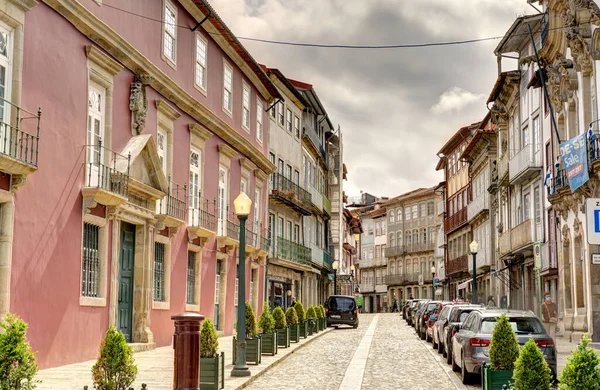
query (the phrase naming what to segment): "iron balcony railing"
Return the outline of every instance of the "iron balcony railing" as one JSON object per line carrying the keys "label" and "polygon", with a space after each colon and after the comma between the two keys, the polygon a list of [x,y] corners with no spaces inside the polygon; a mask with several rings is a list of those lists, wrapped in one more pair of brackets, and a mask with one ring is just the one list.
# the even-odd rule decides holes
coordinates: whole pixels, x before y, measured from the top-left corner
{"label": "iron balcony railing", "polygon": [[451,275],[458,272],[465,271],[465,273],[468,269],[468,265],[467,263],[468,259],[468,255],[462,255],[450,260],[448,260],[446,270],[446,275]]}
{"label": "iron balcony railing", "polygon": [[402,274],[388,274],[387,277],[387,284],[390,285],[398,285],[406,282],[407,281],[406,276],[408,275]]}
{"label": "iron balcony railing", "polygon": [[277,247],[276,254],[278,258],[295,262],[301,264],[306,265],[310,265],[311,261],[311,249],[294,242],[285,239],[281,237],[277,237]]}
{"label": "iron balcony railing", "polygon": [[178,184],[173,182],[169,179],[168,195],[159,200],[159,215],[167,215],[182,221],[185,220],[186,208],[187,208],[186,201],[186,185],[181,186]]}
{"label": "iron balcony railing", "polygon": [[248,245],[255,248],[259,246],[258,237],[260,236],[249,227],[247,227],[246,230],[246,245]]}
{"label": "iron balcony railing", "polygon": [[463,208],[453,215],[446,218],[444,222],[445,232],[448,233],[453,230],[467,223],[467,207],[463,207]]}
{"label": "iron balcony railing", "polygon": [[217,229],[217,236],[222,237],[228,237],[234,240],[239,240],[240,227],[238,217],[233,213],[229,212],[227,207],[222,210],[218,210]]}
{"label": "iron balcony railing", "polygon": [[378,258],[368,259],[360,259],[358,263],[361,269],[374,267],[385,266],[387,263],[386,259],[382,257]]}
{"label": "iron balcony railing", "polygon": [[286,177],[279,173],[272,173],[272,190],[273,194],[280,195],[291,199],[295,199],[299,202],[305,204],[309,204],[311,201],[311,194],[307,191]]}
{"label": "iron balcony railing", "polygon": [[[406,245],[406,253],[413,253],[418,252],[433,251],[435,248],[435,243],[417,243],[409,245]],[[387,253],[387,248],[386,251]]]}
{"label": "iron balcony railing", "polygon": [[324,250],[319,247],[318,245],[310,243],[311,254],[311,258],[312,262],[315,266],[322,267],[323,267],[323,254]]}
{"label": "iron balcony railing", "polygon": [[321,212],[323,208],[323,195],[316,188],[309,184],[308,188],[311,198],[311,203]]}
{"label": "iron balcony railing", "polygon": [[271,245],[271,241],[267,232],[263,232],[260,236],[260,248],[261,250],[266,252],[270,252]]}
{"label": "iron balcony railing", "polygon": [[38,166],[38,154],[41,114],[41,109],[38,109],[37,113],[33,113],[22,108],[5,99],[0,97],[0,153],[32,166]]}
{"label": "iron balcony railing", "polygon": [[[102,141],[100,138],[97,144],[93,145],[86,145],[87,162],[86,163],[86,187],[99,188],[113,193],[126,198],[128,197],[129,172],[131,155],[123,156],[109,149],[102,146]],[[127,172],[117,171],[116,166],[120,160],[127,160]]]}
{"label": "iron balcony railing", "polygon": [[405,245],[401,245],[399,246],[395,246],[388,248],[386,248],[385,252],[385,256],[389,258],[389,257],[393,257],[400,256],[406,253],[407,252],[406,247]]}
{"label": "iron balcony railing", "polygon": [[188,211],[188,224],[191,226],[201,227],[214,232],[216,229],[216,219],[215,215],[216,205],[216,200],[210,201],[201,197],[199,192],[197,197],[190,195],[190,207]]}
{"label": "iron balcony railing", "polygon": [[323,209],[326,214],[331,215],[332,209],[331,203],[327,197],[328,196],[323,195]]}
{"label": "iron balcony railing", "polygon": [[319,137],[315,131],[309,126],[310,127],[303,129],[303,134],[307,136],[311,141],[315,147],[317,149],[318,149],[323,159],[326,159],[326,155],[325,150]]}
{"label": "iron balcony railing", "polygon": [[332,269],[332,261],[330,253],[327,251],[323,251],[323,263],[326,268],[331,269]]}

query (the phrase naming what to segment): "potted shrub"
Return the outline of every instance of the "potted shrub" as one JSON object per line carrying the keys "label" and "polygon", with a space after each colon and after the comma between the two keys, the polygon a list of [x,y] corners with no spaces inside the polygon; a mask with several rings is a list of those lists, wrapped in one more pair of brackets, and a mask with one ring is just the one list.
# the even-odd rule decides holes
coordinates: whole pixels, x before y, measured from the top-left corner
{"label": "potted shrub", "polygon": [[307,321],[308,335],[312,335],[315,331],[316,317],[315,309],[313,306],[309,306],[306,312]]}
{"label": "potted shrub", "polygon": [[507,384],[513,375],[514,364],[519,355],[519,345],[515,334],[509,322],[509,318],[503,313],[497,320],[492,336],[489,349],[490,365],[484,364],[482,368],[482,385],[484,390],[487,389],[502,390],[504,384]]}
{"label": "potted shrub", "polygon": [[286,348],[290,346],[290,331],[287,326],[286,317],[281,307],[276,307],[272,313],[275,323],[275,328],[277,331],[277,341],[278,347]]}
{"label": "potted shrub", "polygon": [[218,354],[217,350],[218,346],[218,337],[214,327],[210,319],[205,319],[201,329],[200,346],[200,390],[214,390],[223,389],[224,385],[224,353]]}
{"label": "potted shrub", "polygon": [[[249,300],[245,304],[245,330],[246,352],[246,363],[260,364],[262,355],[261,348],[261,338],[257,336],[258,332],[255,314]],[[233,338],[233,364],[235,364],[237,359],[237,339],[235,335]]]}
{"label": "potted shrub", "polygon": [[41,382],[33,379],[38,370],[35,358],[35,354],[32,350],[26,338],[27,323],[15,315],[8,313],[4,320],[0,321],[0,389],[33,389]]}
{"label": "potted shrub", "polygon": [[299,336],[303,338],[307,338],[308,332],[307,334],[307,329],[306,314],[303,306],[301,302],[295,302],[297,303],[293,306],[296,311],[297,317],[298,315],[299,331]]}
{"label": "potted shrub", "polygon": [[261,333],[260,335],[262,347],[261,352],[262,354],[266,354],[275,355],[277,352],[277,347],[276,330],[274,329],[275,323],[274,319],[269,310],[268,302],[264,301],[263,310],[259,320],[259,325],[261,329]]}
{"label": "potted shrub", "polygon": [[101,390],[111,390],[115,389],[124,390],[129,389],[131,384],[134,382],[138,371],[133,357],[133,353],[122,332],[117,332],[114,326],[110,325],[100,345],[98,358],[92,369],[92,375],[94,384],[94,388]]}
{"label": "potted shrub", "polygon": [[290,340],[294,342],[299,342],[299,337],[300,333],[299,330],[298,317],[296,311],[293,307],[289,307],[286,312],[286,322],[290,331]]}
{"label": "potted shrub", "polygon": [[325,309],[323,305],[319,305],[318,308],[319,308],[321,324],[321,330],[325,330],[327,327],[326,318],[326,314]]}
{"label": "potted shrub", "polygon": [[513,386],[515,390],[526,390],[530,389],[543,390],[551,390],[551,371],[547,364],[543,354],[533,339],[531,337],[522,349],[514,365],[514,371],[513,376],[514,382]]}
{"label": "potted shrub", "polygon": [[600,358],[594,349],[588,346],[590,340],[585,333],[575,351],[571,355],[567,357],[567,365],[563,370],[559,378],[560,383],[559,388],[564,390],[573,389],[600,389]]}

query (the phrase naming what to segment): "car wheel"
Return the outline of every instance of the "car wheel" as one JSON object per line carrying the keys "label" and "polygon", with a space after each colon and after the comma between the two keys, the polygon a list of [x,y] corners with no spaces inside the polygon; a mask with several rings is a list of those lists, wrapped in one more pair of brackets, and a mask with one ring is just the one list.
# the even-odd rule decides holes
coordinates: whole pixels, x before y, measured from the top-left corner
{"label": "car wheel", "polygon": [[432,336],[432,348],[435,350],[439,349],[438,348],[438,344],[436,343],[434,338]]}
{"label": "car wheel", "polygon": [[448,350],[444,349],[444,353],[443,356],[447,358],[446,359],[447,364],[451,364],[452,362],[452,357],[451,352],[448,348]]}
{"label": "car wheel", "polygon": [[451,355],[451,361],[452,369],[455,373],[456,372],[460,371],[460,367],[456,364],[454,357],[453,359],[453,354],[449,354]]}
{"label": "car wheel", "polygon": [[421,340],[425,340],[426,336],[427,335],[423,332],[420,332],[420,336]]}
{"label": "car wheel", "polygon": [[464,356],[461,356],[461,380],[463,384],[467,384],[470,382],[471,376],[469,372],[467,370],[465,363]]}
{"label": "car wheel", "polygon": [[353,327],[355,329],[357,329],[359,324],[357,323],[358,324],[354,324]]}
{"label": "car wheel", "polygon": [[444,348],[442,344],[440,343],[442,342],[438,342],[438,352],[439,354],[443,354],[444,350]]}

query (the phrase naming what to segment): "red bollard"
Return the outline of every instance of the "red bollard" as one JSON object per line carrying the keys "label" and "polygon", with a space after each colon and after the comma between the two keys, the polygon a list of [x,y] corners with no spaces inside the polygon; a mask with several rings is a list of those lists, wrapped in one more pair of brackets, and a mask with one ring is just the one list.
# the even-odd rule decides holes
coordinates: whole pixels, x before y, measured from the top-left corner
{"label": "red bollard", "polygon": [[173,337],[174,359],[174,377],[173,390],[199,390],[200,341],[200,336],[201,322],[206,318],[203,315],[191,312],[185,312],[170,317],[175,323],[175,332]]}

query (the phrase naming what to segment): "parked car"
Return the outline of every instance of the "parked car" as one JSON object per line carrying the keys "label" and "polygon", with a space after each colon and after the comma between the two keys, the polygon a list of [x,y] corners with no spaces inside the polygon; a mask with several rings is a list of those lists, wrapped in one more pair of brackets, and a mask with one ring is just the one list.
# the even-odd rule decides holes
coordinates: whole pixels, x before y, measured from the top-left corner
{"label": "parked car", "polygon": [[444,344],[443,347],[443,356],[446,357],[446,361],[448,364],[452,364],[452,338],[459,329],[463,322],[472,311],[485,309],[482,305],[476,305],[466,304],[455,307],[449,314],[447,324],[443,329],[442,338]]}
{"label": "parked car", "polygon": [[427,300],[420,300],[412,310],[411,313],[411,326],[413,326],[417,331],[417,325],[418,321],[417,320],[418,316],[420,316],[424,308],[429,301]]}
{"label": "parked car", "polygon": [[349,325],[357,328],[359,324],[358,307],[354,296],[334,295],[328,298],[324,305],[326,313],[327,325]]}
{"label": "parked car", "polygon": [[532,311],[492,309],[480,311],[476,310],[471,312],[463,323],[461,329],[453,336],[452,367],[455,371],[461,370],[462,383],[468,383],[473,373],[481,373],[482,363],[489,362],[489,345],[497,319],[502,314],[506,314],[509,318],[509,322],[516,334],[519,343],[522,347],[531,337],[540,348],[551,370],[554,377],[556,377],[556,351],[553,340],[547,333],[541,322]]}
{"label": "parked car", "polygon": [[428,342],[433,342],[433,327],[437,322],[439,320],[439,316],[444,307],[453,303],[449,301],[442,301],[429,315],[429,319],[427,319],[425,329],[425,340]]}
{"label": "parked car", "polygon": [[453,309],[460,305],[465,305],[465,303],[459,302],[446,302],[438,315],[436,320],[433,324],[431,334],[432,344],[433,348],[437,350],[441,354],[443,351],[443,341],[442,337],[444,329],[448,323],[448,318]]}
{"label": "parked car", "polygon": [[419,302],[423,300],[424,299],[414,299],[407,301],[407,302],[403,310],[403,317],[408,324],[411,325],[412,323],[412,310],[416,307]]}
{"label": "parked car", "polygon": [[427,322],[432,314],[438,310],[441,304],[441,301],[428,301],[423,307],[418,318],[417,327],[416,325],[417,333],[421,339],[426,340],[426,334]]}

